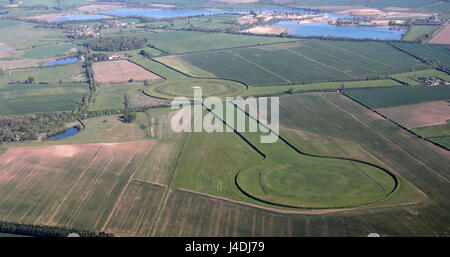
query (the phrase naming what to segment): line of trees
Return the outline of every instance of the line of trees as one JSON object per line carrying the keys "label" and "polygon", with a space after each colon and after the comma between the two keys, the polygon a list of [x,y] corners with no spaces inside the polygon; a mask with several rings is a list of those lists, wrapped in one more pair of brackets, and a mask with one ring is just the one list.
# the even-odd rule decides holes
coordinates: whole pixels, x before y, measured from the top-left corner
{"label": "line of trees", "polygon": [[112,37],[102,38],[91,40],[85,43],[86,48],[96,51],[125,51],[143,48],[147,46],[147,39],[139,36],[130,36],[126,37]]}
{"label": "line of trees", "polygon": [[83,237],[113,237],[113,234],[101,232],[95,232],[86,230],[82,230],[71,228],[60,227],[52,226],[36,225],[28,224],[21,224],[17,223],[0,221],[0,232],[4,233],[8,233],[24,235],[42,237],[66,237],[71,233],[76,233]]}

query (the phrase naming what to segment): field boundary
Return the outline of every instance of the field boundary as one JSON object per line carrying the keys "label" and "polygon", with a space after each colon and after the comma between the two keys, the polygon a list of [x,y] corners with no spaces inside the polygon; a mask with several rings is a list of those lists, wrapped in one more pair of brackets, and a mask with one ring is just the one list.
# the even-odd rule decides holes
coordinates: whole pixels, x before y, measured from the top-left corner
{"label": "field boundary", "polygon": [[379,115],[385,119],[393,123],[404,130],[408,132],[414,136],[418,138],[422,139],[432,144],[445,150],[450,151],[450,149],[445,146],[438,143],[432,141],[426,138],[421,136],[413,131],[404,126],[400,124],[394,120],[388,117],[374,109],[368,106],[356,99],[352,97],[344,92],[341,91],[341,94],[348,98],[354,102],[366,108]]}

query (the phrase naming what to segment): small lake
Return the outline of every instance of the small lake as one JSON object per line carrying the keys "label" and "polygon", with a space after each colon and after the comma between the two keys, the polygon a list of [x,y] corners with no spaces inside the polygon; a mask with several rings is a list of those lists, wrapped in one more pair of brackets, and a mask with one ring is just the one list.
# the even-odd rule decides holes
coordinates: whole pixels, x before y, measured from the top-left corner
{"label": "small lake", "polygon": [[66,64],[78,62],[78,57],[69,57],[67,58],[63,58],[48,62],[45,63],[44,66],[50,66]]}
{"label": "small lake", "polygon": [[63,16],[51,19],[50,21],[76,21],[91,20],[108,18],[107,16],[99,15],[92,15],[78,14],[75,14],[71,15]]}
{"label": "small lake", "polygon": [[346,37],[360,39],[368,38],[372,39],[387,40],[400,40],[405,31],[402,29],[397,30],[397,29],[384,28],[361,26],[340,26],[332,25],[325,23],[307,23],[301,24],[294,22],[280,22],[273,24],[273,26],[282,27],[290,34],[304,36],[321,36]]}
{"label": "small lake", "polygon": [[50,138],[53,139],[62,139],[67,138],[74,135],[80,131],[81,130],[77,127],[72,127],[61,133],[55,135]]}

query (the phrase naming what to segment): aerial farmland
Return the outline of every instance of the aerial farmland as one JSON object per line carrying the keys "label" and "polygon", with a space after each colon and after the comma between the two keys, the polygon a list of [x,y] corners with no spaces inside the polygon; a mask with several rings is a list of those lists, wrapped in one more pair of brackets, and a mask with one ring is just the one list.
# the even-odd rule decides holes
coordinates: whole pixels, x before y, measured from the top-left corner
{"label": "aerial farmland", "polygon": [[[366,237],[372,233],[382,237],[448,237],[450,230],[450,66],[449,1],[394,1],[274,1],[207,0],[177,1],[14,1],[0,0],[0,236],[65,237],[70,233],[91,237]],[[262,142],[269,135],[277,138],[272,143]],[[252,101],[258,102],[258,108],[251,108]],[[242,107],[238,101],[247,99]],[[261,113],[264,106],[270,111]]]}

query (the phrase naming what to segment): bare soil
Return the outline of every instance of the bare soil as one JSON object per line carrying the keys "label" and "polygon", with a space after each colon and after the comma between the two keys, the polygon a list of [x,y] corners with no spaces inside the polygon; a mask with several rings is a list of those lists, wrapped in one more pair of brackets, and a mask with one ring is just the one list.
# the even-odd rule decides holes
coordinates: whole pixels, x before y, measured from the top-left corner
{"label": "bare soil", "polygon": [[398,106],[395,107],[383,108],[377,110],[390,118],[409,128],[413,128],[429,126],[444,124],[450,119],[450,104],[445,101],[432,101],[418,104]]}
{"label": "bare soil", "polygon": [[119,61],[98,62],[93,64],[94,76],[95,80],[101,83],[117,83],[126,82],[133,78],[134,81],[147,80],[153,80],[162,79],[158,75],[154,74],[135,64],[126,60],[117,60]]}

